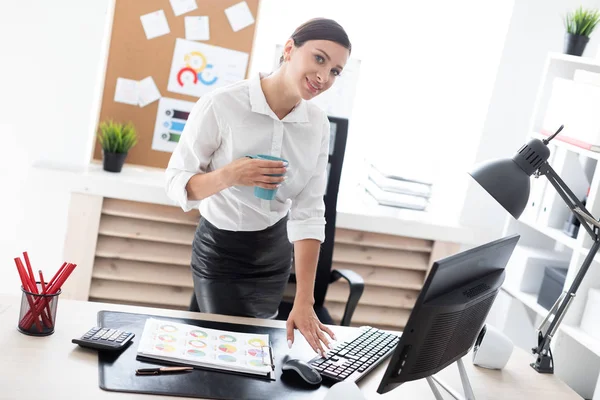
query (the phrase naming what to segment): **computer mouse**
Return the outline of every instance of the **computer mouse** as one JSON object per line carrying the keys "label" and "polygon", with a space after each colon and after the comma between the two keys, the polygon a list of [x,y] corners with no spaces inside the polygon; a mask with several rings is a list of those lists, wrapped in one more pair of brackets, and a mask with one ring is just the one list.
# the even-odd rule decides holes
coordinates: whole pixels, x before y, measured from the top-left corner
{"label": "computer mouse", "polygon": [[319,372],[315,369],[302,360],[296,359],[289,359],[283,363],[282,368],[283,371],[294,371],[306,382],[310,384],[317,385],[322,382],[322,378]]}

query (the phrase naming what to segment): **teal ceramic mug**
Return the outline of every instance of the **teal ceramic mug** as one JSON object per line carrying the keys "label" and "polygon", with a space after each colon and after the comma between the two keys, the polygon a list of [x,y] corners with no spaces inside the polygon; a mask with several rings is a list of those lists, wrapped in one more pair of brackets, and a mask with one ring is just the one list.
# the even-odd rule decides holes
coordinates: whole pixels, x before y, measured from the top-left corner
{"label": "teal ceramic mug", "polygon": [[[266,200],[274,200],[278,189],[267,189],[260,187],[254,186],[254,193],[255,197]],[[256,155],[247,155],[245,156],[253,159],[257,159],[273,161],[283,161],[286,166],[290,164],[287,160],[277,157],[268,155],[261,154]],[[271,176],[281,176],[284,174],[272,174]]]}

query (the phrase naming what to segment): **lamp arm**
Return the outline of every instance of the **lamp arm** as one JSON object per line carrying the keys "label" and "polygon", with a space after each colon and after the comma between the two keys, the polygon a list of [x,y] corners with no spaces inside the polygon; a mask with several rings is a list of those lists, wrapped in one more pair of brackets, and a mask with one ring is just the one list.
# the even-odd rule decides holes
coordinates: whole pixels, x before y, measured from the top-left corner
{"label": "lamp arm", "polygon": [[[576,293],[594,258],[600,248],[600,239],[598,221],[591,214],[550,166],[546,161],[539,169],[539,173],[546,176],[558,193],[590,235],[593,240],[593,244],[572,283],[568,291],[562,294],[551,309],[538,330],[538,346],[532,349],[533,354],[539,354],[535,362],[530,365],[539,372],[546,373],[553,373],[554,367],[550,346],[551,341],[567,310],[574,298]],[[553,317],[545,333],[543,328],[553,315]]]}
{"label": "lamp arm", "polygon": [[[545,175],[546,177],[566,204],[583,226],[594,241],[597,241],[599,237],[597,221],[570,189],[566,184],[547,162],[544,162],[538,171],[539,171],[540,175]],[[578,208],[590,217],[589,219],[596,221],[593,227],[590,227],[588,219],[580,215],[576,210]]]}
{"label": "lamp arm", "polygon": [[[532,349],[533,354],[538,354],[536,362],[531,364],[534,369],[542,373],[553,373],[553,361],[550,347],[551,341],[568,308],[573,300],[578,289],[594,258],[600,247],[600,241],[595,241],[592,246],[571,285],[568,291],[563,293],[549,312],[538,330],[538,346]],[[547,330],[543,333],[542,328],[552,315],[554,316]]]}

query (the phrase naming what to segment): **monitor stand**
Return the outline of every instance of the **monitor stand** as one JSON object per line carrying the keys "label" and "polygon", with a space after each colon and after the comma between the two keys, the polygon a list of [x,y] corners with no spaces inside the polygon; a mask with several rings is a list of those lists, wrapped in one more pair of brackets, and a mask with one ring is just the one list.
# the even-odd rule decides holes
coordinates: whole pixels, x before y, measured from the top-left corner
{"label": "monitor stand", "polygon": [[448,385],[444,383],[437,378],[432,376],[427,377],[426,379],[436,399],[437,400],[444,400],[439,391],[435,383],[436,383],[447,391],[454,399],[459,400],[476,400],[466,372],[462,359],[458,359],[456,363],[458,367],[464,393],[464,397],[459,394]]}

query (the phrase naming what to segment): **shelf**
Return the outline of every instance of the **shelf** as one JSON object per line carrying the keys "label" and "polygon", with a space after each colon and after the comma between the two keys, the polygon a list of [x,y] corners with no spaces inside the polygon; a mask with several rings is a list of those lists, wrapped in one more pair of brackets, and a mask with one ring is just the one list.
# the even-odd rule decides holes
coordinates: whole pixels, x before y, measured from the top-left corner
{"label": "shelf", "polygon": [[[530,200],[547,207],[545,212],[540,211],[541,218],[520,219],[516,225],[510,217],[504,228],[505,235],[516,231],[521,234],[522,243],[540,249],[559,251],[568,263],[568,276],[571,281],[588,252],[591,241],[581,227],[577,238],[572,238],[561,230],[565,220],[571,215],[566,204],[554,195],[552,186],[543,175],[544,184],[536,184],[534,195]],[[560,356],[565,358],[561,363],[564,367],[557,371],[557,376],[573,389],[589,398],[593,396],[595,383],[598,378],[598,366],[600,362],[600,341],[580,330],[578,317],[583,311],[582,301],[574,301],[565,319],[558,325],[554,336],[553,347]],[[549,311],[537,303],[537,287],[540,283],[542,270],[548,266],[543,260],[533,262],[521,255],[512,271],[501,290],[511,297],[511,307],[519,306],[516,315],[497,315],[503,318],[503,330],[514,338],[516,344],[529,346],[537,342],[537,329],[540,322],[549,315]],[[600,165],[600,152],[590,150],[582,143],[570,140],[571,134],[576,135],[575,127],[565,122],[565,130],[548,144],[551,154],[555,156],[549,164],[579,198],[590,186],[590,200],[586,207],[595,214],[598,209]],[[539,77],[534,77],[538,85],[529,117],[529,126],[523,129],[523,144],[534,138],[541,140],[549,138],[542,129],[550,120],[545,117],[558,105],[552,101],[555,78],[573,80],[577,70],[600,73],[600,58],[574,56],[556,52],[547,54],[544,67]],[[593,265],[590,270],[596,283],[599,278]],[[497,312],[501,314],[508,311],[503,307],[498,307]],[[600,253],[593,260],[600,264]],[[558,263],[553,257],[548,260]],[[522,288],[531,292],[526,294]]]}
{"label": "shelf", "polygon": [[535,294],[527,293],[521,291],[515,288],[513,288],[507,285],[503,285],[501,290],[503,290],[512,297],[518,300],[526,306],[544,318],[548,314],[548,310],[543,307],[537,303],[537,297]]}
{"label": "shelf", "polygon": [[525,220],[518,220],[522,223],[537,231],[562,244],[571,249],[576,250],[581,246],[579,246],[576,239],[568,236],[559,229],[541,226],[535,223]]}
{"label": "shelf", "polygon": [[[600,160],[600,152],[593,151],[574,145],[559,139],[560,133],[557,137],[550,142],[553,145],[559,148],[563,148],[567,150],[595,160]],[[548,137],[538,132],[533,132],[530,137],[542,140]]]}
{"label": "shelf", "polygon": [[[587,256],[590,250],[590,248],[585,247],[581,247],[577,249],[577,251],[578,253],[584,256]],[[594,257],[593,262],[600,263],[600,250]],[[584,259],[582,257],[581,262],[582,264]]]}
{"label": "shelf", "polygon": [[[563,323],[558,327],[558,331],[560,331],[571,338],[596,355],[600,357],[600,341],[590,336],[577,327],[576,327]],[[537,296],[530,293],[525,293],[517,289],[504,285],[501,287],[505,292],[539,315],[544,317],[549,313],[546,309],[537,303]]]}
{"label": "shelf", "polygon": [[600,341],[590,336],[578,327],[568,325],[564,325],[559,327],[564,333],[579,343],[588,350],[592,351],[595,355],[600,357]]}
{"label": "shelf", "polygon": [[574,56],[561,53],[550,53],[550,59],[553,60],[563,61],[578,64],[600,68],[600,60],[595,58],[590,57],[586,57]]}

